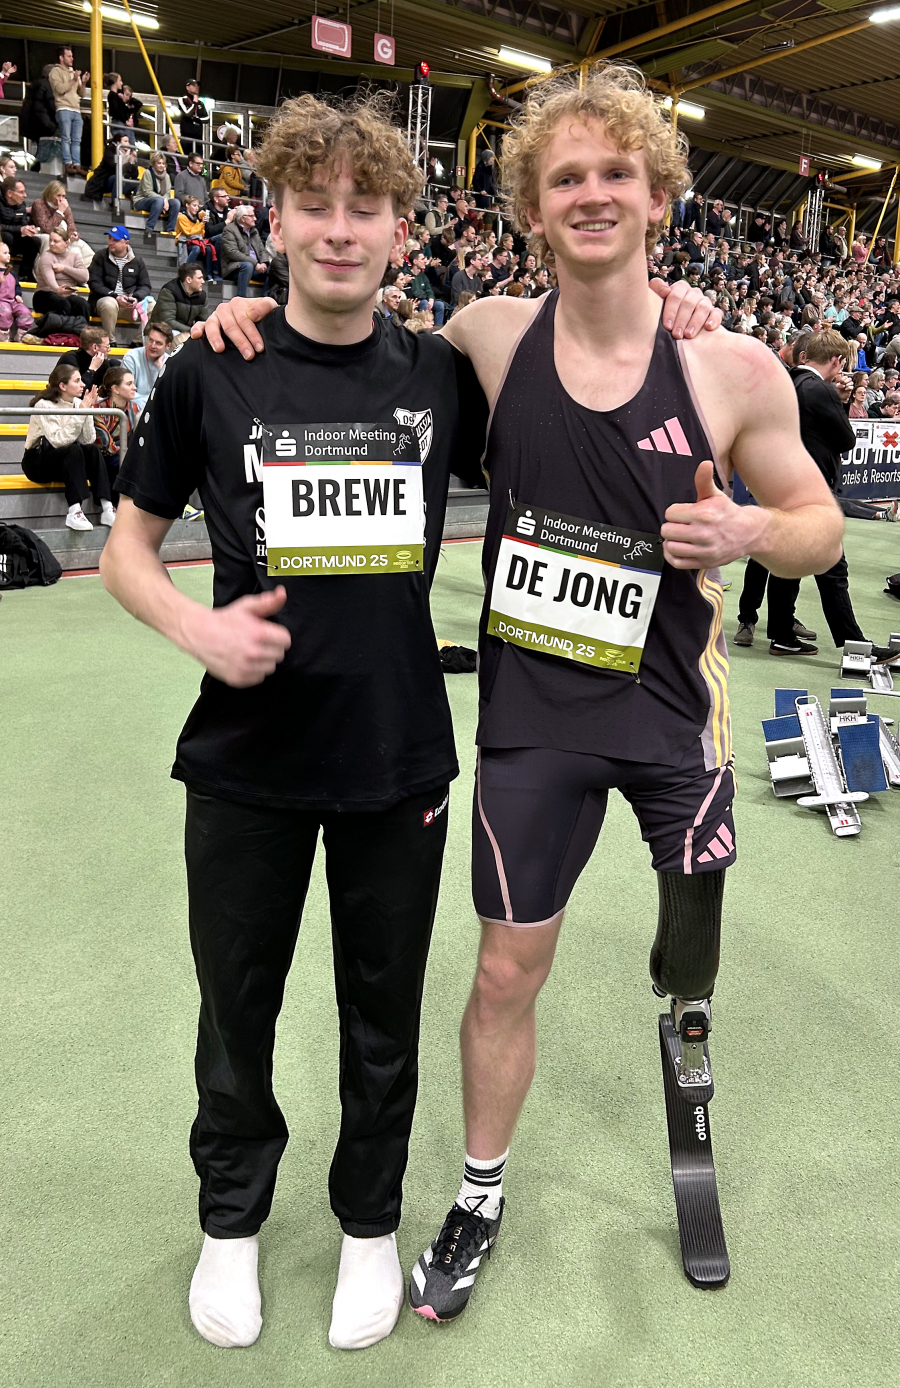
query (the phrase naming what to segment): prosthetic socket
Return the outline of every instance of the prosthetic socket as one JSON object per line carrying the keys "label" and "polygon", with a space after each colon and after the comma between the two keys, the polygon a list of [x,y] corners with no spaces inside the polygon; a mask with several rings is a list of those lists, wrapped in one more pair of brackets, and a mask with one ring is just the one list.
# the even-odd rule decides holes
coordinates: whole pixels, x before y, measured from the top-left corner
{"label": "prosthetic socket", "polygon": [[659,906],[658,927],[650,958],[650,975],[659,990],[680,1000],[708,999],[712,994],[719,965],[721,914],[725,877],[725,870],[714,870],[690,875],[671,872],[658,872]]}

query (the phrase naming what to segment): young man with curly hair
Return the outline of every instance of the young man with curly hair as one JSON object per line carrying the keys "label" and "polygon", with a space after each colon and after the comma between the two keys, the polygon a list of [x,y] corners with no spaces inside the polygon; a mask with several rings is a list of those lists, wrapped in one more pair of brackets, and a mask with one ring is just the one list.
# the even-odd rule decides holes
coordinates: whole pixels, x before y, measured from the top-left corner
{"label": "young man with curly hair", "polygon": [[[484,464],[492,485],[484,555],[487,592],[481,628],[479,750],[473,817],[473,894],[482,929],[478,965],[461,1032],[466,1148],[463,1182],[438,1236],[414,1266],[408,1292],[415,1311],[439,1322],[461,1315],[498,1234],[504,1205],[501,1184],[512,1134],[535,1072],[535,1000],[550,971],[568,897],[598,841],[610,788],[620,789],[635,811],[658,877],[661,914],[650,967],[657,989],[672,996],[674,1024],[706,1026],[717,967],[725,870],[734,860],[733,785],[719,566],[748,553],[785,578],[830,565],[840,552],[841,516],[800,439],[793,391],[780,366],[759,342],[729,334],[670,335],[663,329],[659,299],[648,289],[646,261],[670,202],[689,182],[684,144],[637,72],[613,66],[596,69],[583,86],[560,78],[537,88],[504,141],[503,180],[514,218],[542,257],[553,256],[559,288],[535,302],[498,297],[478,301],[443,331],[471,360],[493,409]],[[254,341],[250,313],[222,315],[245,352]],[[736,466],[760,505],[741,509],[729,497]],[[682,1068],[677,1082],[703,1090],[704,1074]]]}
{"label": "young man with curly hair", "polygon": [[[329,1339],[338,1348],[362,1348],[391,1333],[405,1290],[395,1240],[416,1090],[419,1016],[447,822],[448,785],[459,770],[427,597],[439,553],[449,474],[478,478],[487,407],[470,362],[443,337],[394,331],[372,312],[390,251],[404,246],[421,179],[402,134],[370,103],[335,109],[304,96],[284,105],[259,156],[259,173],[275,191],[271,234],[291,266],[288,303],[261,326],[265,354],[250,363],[192,341],[175,355],[149,398],[119,477],[121,504],[100,572],[120,603],[206,666],[199,697],[179,740],[173,775],[187,784],[186,848],[191,937],[201,995],[196,1071],[200,1105],[191,1136],[205,1240],[190,1292],[191,1319],[201,1335],[219,1346],[250,1345],[261,1331],[257,1233],[269,1212],[287,1128],[271,1088],[274,1035],[321,827],[329,889],[340,1031],[341,1128],[330,1176],[331,1204],[344,1233]],[[215,565],[213,611],[179,593],[159,559],[161,540],[197,486],[203,497]]]}

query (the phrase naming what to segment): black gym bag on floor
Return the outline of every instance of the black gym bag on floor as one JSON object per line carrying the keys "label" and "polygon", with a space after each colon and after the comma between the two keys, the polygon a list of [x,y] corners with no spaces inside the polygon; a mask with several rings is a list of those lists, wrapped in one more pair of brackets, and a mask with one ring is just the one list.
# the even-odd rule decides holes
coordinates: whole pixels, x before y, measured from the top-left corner
{"label": "black gym bag on floor", "polygon": [[24,588],[28,586],[48,586],[58,581],[62,573],[61,566],[45,543],[31,531],[23,527],[0,522],[0,591]]}

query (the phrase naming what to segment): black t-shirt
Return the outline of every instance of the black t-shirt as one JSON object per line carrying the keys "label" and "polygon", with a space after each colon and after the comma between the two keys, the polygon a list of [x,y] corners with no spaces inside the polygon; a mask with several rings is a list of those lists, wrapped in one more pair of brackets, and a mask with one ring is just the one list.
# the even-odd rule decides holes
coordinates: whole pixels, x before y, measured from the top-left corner
{"label": "black t-shirt", "polygon": [[267,572],[259,427],[352,422],[412,425],[421,445],[426,513],[424,572],[287,577],[287,602],[276,619],[290,630],[293,642],[281,666],[259,686],[238,690],[205,673],[198,698],[179,739],[172,775],[200,791],[259,805],[314,810],[379,811],[412,794],[439,786],[458,773],[450,716],[429,608],[429,591],[440,549],[449,473],[478,481],[488,407],[469,362],[440,337],[391,330],[377,317],[370,338],[345,348],[313,342],[291,329],[281,308],[259,325],[267,350],[249,363],[234,349],[216,356],[205,342],[188,342],[172,359],[154,387],[119,475],[119,489],[145,511],[166,518],[177,518],[194,489],[199,487],[214,553],[214,607],[279,585]]}

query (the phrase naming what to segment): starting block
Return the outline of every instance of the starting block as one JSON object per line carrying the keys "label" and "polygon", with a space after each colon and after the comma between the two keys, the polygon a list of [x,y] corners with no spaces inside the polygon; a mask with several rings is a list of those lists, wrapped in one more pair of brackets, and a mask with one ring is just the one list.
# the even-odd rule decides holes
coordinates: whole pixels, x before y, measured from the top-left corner
{"label": "starting block", "polygon": [[834,834],[839,837],[854,836],[860,832],[862,826],[857,805],[868,799],[868,791],[850,791],[841,765],[835,751],[830,729],[818,700],[814,695],[807,695],[796,700],[797,715],[816,792],[814,796],[801,796],[797,803],[805,808],[825,808]]}
{"label": "starting block", "polygon": [[[880,694],[898,694],[894,691],[891,666],[883,663],[876,664],[872,656],[872,643],[867,641],[847,641],[842,654],[840,672],[842,677],[862,677],[868,679],[873,691]],[[897,664],[900,669],[900,633],[890,633],[888,644],[890,648],[896,650],[898,659]]]}
{"label": "starting block", "polygon": [[[778,798],[794,796],[801,807],[826,810],[833,833],[840,838],[858,835],[862,826],[858,806],[872,794],[900,785],[900,748],[884,720],[868,713],[865,689],[841,687],[832,689],[827,719],[818,699],[805,690],[775,689],[775,717],[762,722],[773,792]],[[870,662],[872,653],[862,653]]]}

